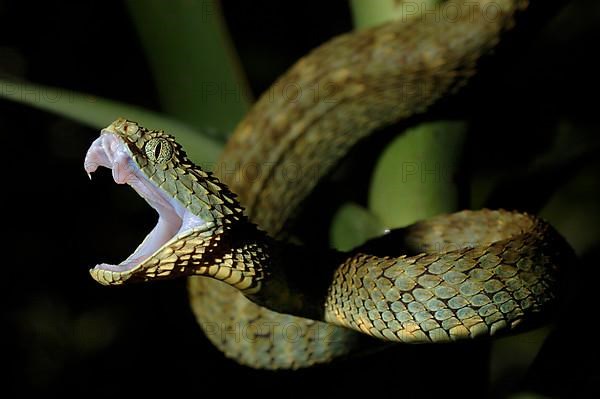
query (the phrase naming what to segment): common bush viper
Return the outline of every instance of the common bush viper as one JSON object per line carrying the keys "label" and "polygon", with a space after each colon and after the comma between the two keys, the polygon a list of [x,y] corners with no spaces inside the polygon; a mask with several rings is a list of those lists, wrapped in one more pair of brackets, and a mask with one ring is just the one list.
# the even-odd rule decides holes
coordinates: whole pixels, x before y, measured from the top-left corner
{"label": "common bush viper", "polygon": [[[416,223],[388,237],[395,237],[407,253],[398,257],[384,256],[367,245],[348,253],[297,246],[280,239],[284,224],[318,183],[313,174],[292,180],[283,178],[277,172],[290,165],[314,166],[324,176],[357,141],[381,127],[423,111],[430,105],[459,86],[473,73],[476,60],[498,42],[500,34],[513,25],[515,13],[527,7],[527,0],[495,0],[496,14],[490,18],[490,1],[449,2],[460,11],[453,18],[429,18],[395,22],[334,38],[299,61],[275,83],[274,88],[292,86],[307,93],[316,87],[327,88],[327,97],[264,94],[240,124],[223,152],[219,177],[191,163],[174,137],[120,118],[103,130],[86,155],[85,168],[90,174],[100,166],[111,168],[115,181],[129,184],[159,212],[159,223],[132,255],[119,265],[100,264],[91,270],[92,277],[104,285],[189,276],[189,292],[194,313],[209,338],[225,354],[243,364],[259,368],[296,368],[326,362],[354,350],[360,332],[390,342],[442,342],[491,335],[509,329],[547,309],[556,297],[559,271],[573,259],[568,245],[548,224],[528,214],[499,210],[464,211]],[[247,165],[270,165],[268,172],[247,179]]]}

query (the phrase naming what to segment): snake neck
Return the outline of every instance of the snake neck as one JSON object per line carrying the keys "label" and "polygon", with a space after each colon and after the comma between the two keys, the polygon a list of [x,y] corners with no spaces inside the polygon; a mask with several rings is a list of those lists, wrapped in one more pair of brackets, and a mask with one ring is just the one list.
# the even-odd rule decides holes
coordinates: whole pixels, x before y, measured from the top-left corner
{"label": "snake neck", "polygon": [[237,289],[252,301],[274,311],[317,320],[323,320],[328,287],[335,270],[335,266],[341,264],[342,254],[334,250],[302,247],[272,238],[253,224],[245,221],[238,226],[225,229],[219,234],[214,235],[200,244],[194,242],[195,250],[202,255],[200,260],[195,263],[192,255],[186,261],[193,263],[193,268],[186,266],[186,274],[208,277],[221,281]]}

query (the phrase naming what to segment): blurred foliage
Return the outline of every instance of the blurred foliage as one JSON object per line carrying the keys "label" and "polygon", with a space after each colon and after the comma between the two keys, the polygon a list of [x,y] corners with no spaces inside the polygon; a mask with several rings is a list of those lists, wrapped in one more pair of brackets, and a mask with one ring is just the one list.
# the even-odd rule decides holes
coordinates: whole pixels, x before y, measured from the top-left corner
{"label": "blurred foliage", "polygon": [[72,119],[95,129],[100,129],[106,127],[119,116],[134,120],[149,128],[163,129],[169,132],[176,132],[178,138],[184,146],[192,159],[199,163],[209,164],[215,162],[221,149],[221,144],[200,131],[166,115],[154,112],[132,105],[81,93],[75,92],[62,88],[58,88],[0,79],[0,85],[3,89],[0,93],[0,97],[24,104],[47,111]]}
{"label": "blurred foliage", "polygon": [[373,213],[355,203],[345,203],[339,208],[334,216],[330,233],[332,246],[337,249],[343,251],[348,251],[359,246],[368,240],[384,234],[386,229]]}
{"label": "blurred foliage", "polygon": [[395,19],[400,19],[404,20],[419,16],[424,9],[431,10],[437,5],[443,3],[444,0],[425,0],[403,1],[377,0],[366,1],[362,0],[351,0],[351,7],[353,14],[353,18],[355,25],[359,30],[370,26],[374,26],[380,23]]}
{"label": "blurred foliage", "polygon": [[178,0],[169,1],[155,0],[128,0],[127,4],[153,71],[163,108],[169,114],[199,129],[208,126],[219,129],[222,139],[232,130],[248,109],[251,95],[224,26],[218,2],[212,1],[200,1]]}
{"label": "blurred foliage", "polygon": [[378,160],[373,174],[369,196],[369,208],[390,228],[402,227],[415,222],[438,214],[456,211],[459,207],[459,171],[467,129],[466,123],[460,122],[439,121],[431,123],[423,123],[402,133],[388,145]]}

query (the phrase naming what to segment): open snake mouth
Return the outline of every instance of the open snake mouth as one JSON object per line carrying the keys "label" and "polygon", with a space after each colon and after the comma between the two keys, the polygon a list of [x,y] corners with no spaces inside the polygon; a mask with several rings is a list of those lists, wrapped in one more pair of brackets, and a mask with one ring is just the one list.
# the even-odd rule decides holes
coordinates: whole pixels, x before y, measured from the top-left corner
{"label": "open snake mouth", "polygon": [[156,225],[132,254],[123,261],[117,265],[104,263],[96,265],[93,270],[104,270],[112,272],[130,272],[152,256],[173,239],[189,231],[209,228],[212,224],[193,214],[178,201],[149,179],[140,169],[133,159],[130,150],[121,137],[107,130],[103,130],[101,136],[93,142],[86,155],[84,167],[89,176],[101,166],[111,169],[114,181],[119,184],[128,184],[153,208],[158,212],[159,217]]}

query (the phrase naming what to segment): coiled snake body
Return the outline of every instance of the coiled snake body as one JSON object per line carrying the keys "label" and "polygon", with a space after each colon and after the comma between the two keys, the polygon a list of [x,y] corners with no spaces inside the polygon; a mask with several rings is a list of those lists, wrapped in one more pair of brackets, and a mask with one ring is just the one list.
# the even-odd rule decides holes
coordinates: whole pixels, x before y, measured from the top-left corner
{"label": "coiled snake body", "polygon": [[[407,227],[393,235],[407,254],[397,257],[382,255],[367,245],[348,253],[307,248],[280,241],[284,224],[318,183],[312,174],[292,181],[279,178],[276,172],[287,165],[317,166],[325,175],[358,140],[380,127],[418,113],[460,85],[473,73],[476,60],[498,42],[501,33],[512,26],[516,12],[527,7],[527,0],[495,1],[503,10],[492,19],[481,11],[491,1],[454,2],[462,11],[457,19],[399,21],[335,38],[302,59],[275,84],[284,87],[290,83],[300,88],[331,87],[330,101],[317,101],[309,95],[290,101],[283,96],[264,95],[237,128],[221,158],[222,170],[243,170],[243,165],[270,165],[269,171],[249,181],[234,173],[216,177],[190,162],[175,139],[161,131],[149,130],[121,118],[103,130],[86,155],[85,168],[90,174],[99,166],[111,167],[115,181],[129,184],[160,213],[157,226],[131,256],[119,265],[99,264],[90,272],[99,283],[110,284],[189,276],[190,299],[196,317],[209,338],[225,354],[243,364],[258,368],[296,368],[326,362],[353,351],[360,333],[392,342],[442,342],[484,336],[509,329],[548,308],[556,296],[559,270],[572,259],[568,245],[548,224],[533,216],[517,212],[481,210],[439,216]],[[456,247],[457,242],[471,244]]]}

